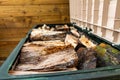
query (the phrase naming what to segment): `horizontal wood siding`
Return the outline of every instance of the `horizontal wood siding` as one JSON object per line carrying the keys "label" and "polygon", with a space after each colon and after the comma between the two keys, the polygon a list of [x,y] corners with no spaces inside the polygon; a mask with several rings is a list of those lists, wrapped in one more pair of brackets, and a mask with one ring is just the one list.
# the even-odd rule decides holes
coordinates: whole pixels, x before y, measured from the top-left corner
{"label": "horizontal wood siding", "polygon": [[62,23],[69,23],[69,0],[0,0],[0,61],[1,59],[0,63],[4,61],[4,60],[10,53],[15,47],[18,43],[27,33],[34,25],[39,24],[50,24],[55,23],[53,24]]}
{"label": "horizontal wood siding", "polygon": [[60,4],[68,4],[68,0],[0,0],[0,5],[18,5],[16,6],[21,5],[40,5],[53,4],[51,5]]}

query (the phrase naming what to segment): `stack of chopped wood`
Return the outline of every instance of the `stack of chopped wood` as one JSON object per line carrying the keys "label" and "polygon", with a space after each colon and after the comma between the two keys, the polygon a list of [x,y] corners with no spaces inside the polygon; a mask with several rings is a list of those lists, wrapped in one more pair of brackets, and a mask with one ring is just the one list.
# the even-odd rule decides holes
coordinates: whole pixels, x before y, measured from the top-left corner
{"label": "stack of chopped wood", "polygon": [[40,41],[32,43],[29,44],[25,44],[21,51],[20,63],[16,66],[15,70],[29,71],[33,70],[34,72],[34,70],[43,71],[51,71],[62,70],[66,70],[70,68],[74,68],[76,66],[78,59],[78,58],[75,51],[74,52],[74,48],[70,45],[65,45],[63,42],[59,41],[47,41],[43,42]]}
{"label": "stack of chopped wood", "polygon": [[[110,47],[102,44],[98,45],[92,42],[92,40],[90,39],[81,32],[80,34],[74,27],[69,27],[66,25],[60,26],[62,25],[58,25],[55,27],[50,27],[46,25],[43,25],[43,26],[36,29],[33,29],[30,35],[30,40],[24,44],[21,50],[19,59],[18,60],[14,66],[9,72],[10,74],[17,75],[32,74],[48,73],[62,71],[69,71],[85,69],[93,69],[104,64],[99,63],[102,61],[104,62],[101,62],[107,65],[115,65],[119,64],[120,60],[114,56],[118,56],[117,54],[111,55],[107,53],[110,52],[110,51],[115,53],[117,52],[119,54],[120,52]],[[107,57],[110,58],[109,61],[109,62],[106,61]],[[108,50],[106,53],[106,48]],[[105,49],[103,49],[104,47]],[[112,51],[110,50],[112,49]],[[109,63],[111,64],[108,64]]]}

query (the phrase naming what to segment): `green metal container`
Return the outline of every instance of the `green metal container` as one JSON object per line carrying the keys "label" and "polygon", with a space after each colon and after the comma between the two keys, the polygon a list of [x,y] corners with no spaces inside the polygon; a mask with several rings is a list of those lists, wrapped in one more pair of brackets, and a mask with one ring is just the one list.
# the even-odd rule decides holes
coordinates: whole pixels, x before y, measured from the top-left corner
{"label": "green metal container", "polygon": [[[30,35],[32,29],[28,32],[28,33],[25,38],[23,38],[12,52],[0,68],[0,80],[7,80],[5,79],[10,80],[102,80],[100,79],[105,80],[120,80],[120,65],[114,66],[103,67],[94,69],[84,70],[71,71],[63,72],[49,73],[43,74],[39,74],[23,75],[10,75],[8,72],[11,67],[14,63],[16,59],[18,56],[23,44],[29,39],[29,35]],[[88,28],[83,29],[78,26],[74,25],[76,24],[66,24],[69,26],[73,26],[79,31],[84,33],[90,37],[98,43],[106,43],[119,50],[120,50],[120,45],[117,45],[106,40],[90,32],[91,30],[86,29]],[[62,24],[46,24],[49,26],[54,27],[56,25],[64,25]],[[37,28],[38,26],[42,26],[42,24],[38,25],[37,25],[34,27],[33,28]]]}

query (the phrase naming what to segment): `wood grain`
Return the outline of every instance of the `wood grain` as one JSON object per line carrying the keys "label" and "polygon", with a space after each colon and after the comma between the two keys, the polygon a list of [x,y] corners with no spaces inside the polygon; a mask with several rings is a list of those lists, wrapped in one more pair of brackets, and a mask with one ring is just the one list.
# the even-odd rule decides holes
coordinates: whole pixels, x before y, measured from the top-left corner
{"label": "wood grain", "polygon": [[53,5],[35,5],[21,6],[0,6],[0,17],[6,16],[10,17],[8,16],[40,16],[55,15],[59,15],[59,16],[63,15],[67,15],[70,13],[66,11],[69,9],[69,8],[67,4],[55,5],[57,4]]}
{"label": "wood grain", "polygon": [[45,4],[43,5],[49,4],[53,4],[51,5],[58,4],[68,4],[69,2],[69,0],[0,0],[0,5],[17,5],[15,6],[20,5],[40,5],[43,4],[41,5]]}
{"label": "wood grain", "polygon": [[69,0],[0,0],[0,61],[3,62],[3,61],[10,53],[15,47],[22,38],[25,37],[27,33],[34,25],[39,24],[50,24],[55,23],[53,24],[62,23],[68,23],[70,22],[69,15]]}

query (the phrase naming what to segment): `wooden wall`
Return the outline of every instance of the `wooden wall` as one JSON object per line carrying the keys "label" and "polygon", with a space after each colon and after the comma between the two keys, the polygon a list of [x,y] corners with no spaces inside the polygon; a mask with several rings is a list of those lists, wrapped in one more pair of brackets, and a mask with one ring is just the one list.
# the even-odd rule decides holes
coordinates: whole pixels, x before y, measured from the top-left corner
{"label": "wooden wall", "polygon": [[120,9],[119,11],[120,7],[120,0],[70,0],[70,18],[71,22],[76,22],[77,24],[78,25],[82,27],[87,27],[92,28],[93,32],[94,33],[101,37],[102,37],[110,41],[115,43],[120,44]]}
{"label": "wooden wall", "polygon": [[5,60],[5,59],[9,54],[15,47],[21,39],[22,38],[23,38],[32,26],[39,23],[68,23],[69,21],[69,0],[0,0],[0,63]]}

